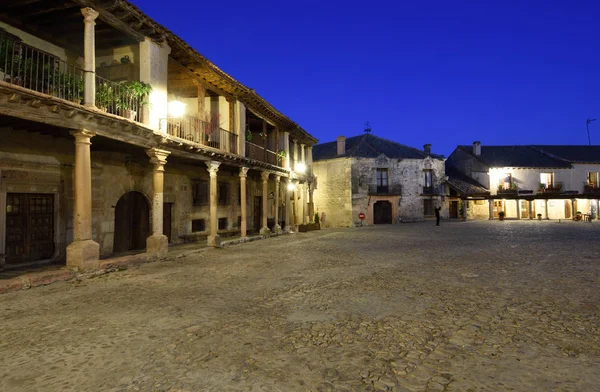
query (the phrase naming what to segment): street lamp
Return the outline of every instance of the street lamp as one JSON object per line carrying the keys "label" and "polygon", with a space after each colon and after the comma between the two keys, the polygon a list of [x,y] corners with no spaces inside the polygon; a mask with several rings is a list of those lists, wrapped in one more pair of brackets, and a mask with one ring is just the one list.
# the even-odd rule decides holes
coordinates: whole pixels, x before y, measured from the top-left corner
{"label": "street lamp", "polygon": [[597,119],[592,119],[588,118],[587,120],[586,118],[586,125],[588,137],[588,141],[589,145],[591,145],[591,141],[589,131],[589,125],[591,122],[596,120]]}

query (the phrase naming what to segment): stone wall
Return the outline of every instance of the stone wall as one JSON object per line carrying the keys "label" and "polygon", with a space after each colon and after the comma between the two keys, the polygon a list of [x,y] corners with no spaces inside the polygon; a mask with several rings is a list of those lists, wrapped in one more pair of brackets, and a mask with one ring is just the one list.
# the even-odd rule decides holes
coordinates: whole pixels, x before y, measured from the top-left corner
{"label": "stone wall", "polygon": [[352,159],[343,158],[337,159],[319,161],[313,162],[313,173],[317,180],[317,187],[314,193],[314,199],[315,211],[320,217],[323,213],[325,217],[323,224],[326,227],[348,227],[353,225],[352,214],[352,191],[351,187]]}

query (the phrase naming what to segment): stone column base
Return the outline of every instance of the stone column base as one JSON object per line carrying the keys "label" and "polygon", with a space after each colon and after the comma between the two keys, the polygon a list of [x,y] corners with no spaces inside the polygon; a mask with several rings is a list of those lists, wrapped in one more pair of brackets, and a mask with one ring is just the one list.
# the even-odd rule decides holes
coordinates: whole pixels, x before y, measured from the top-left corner
{"label": "stone column base", "polygon": [[220,237],[218,234],[214,236],[210,235],[208,236],[207,241],[208,246],[216,247],[220,247],[221,243]]}
{"label": "stone column base", "polygon": [[277,225],[274,226],[273,232],[277,234],[281,234],[282,230],[281,226],[277,224]]}
{"label": "stone column base", "polygon": [[271,233],[271,231],[265,226],[260,229],[260,235],[263,235],[267,237],[270,237]]}
{"label": "stone column base", "polygon": [[99,244],[91,240],[81,240],[79,241],[75,241],[68,245],[66,249],[66,263],[68,267],[75,267],[81,270],[86,270],[97,269],[99,266]]}
{"label": "stone column base", "polygon": [[288,224],[287,226],[285,226],[283,230],[285,234],[286,233],[290,233],[291,232],[291,228]]}
{"label": "stone column base", "polygon": [[168,251],[168,237],[164,235],[152,235],[146,239],[146,253],[152,256],[163,257],[167,255]]}

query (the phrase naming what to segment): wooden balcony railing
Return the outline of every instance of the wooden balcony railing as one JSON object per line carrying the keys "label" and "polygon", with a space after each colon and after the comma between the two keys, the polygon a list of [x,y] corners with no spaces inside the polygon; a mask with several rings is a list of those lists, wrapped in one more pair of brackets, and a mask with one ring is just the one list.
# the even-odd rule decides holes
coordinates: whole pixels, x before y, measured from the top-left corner
{"label": "wooden balcony railing", "polygon": [[238,135],[213,125],[209,122],[204,121],[194,116],[187,115],[177,118],[164,118],[160,120],[160,129],[172,136],[192,142],[229,152],[234,154],[238,154]]}
{"label": "wooden balcony railing", "polygon": [[280,158],[276,152],[270,150],[256,144],[246,141],[246,157],[268,163],[273,165],[280,166],[282,165],[282,158]]}

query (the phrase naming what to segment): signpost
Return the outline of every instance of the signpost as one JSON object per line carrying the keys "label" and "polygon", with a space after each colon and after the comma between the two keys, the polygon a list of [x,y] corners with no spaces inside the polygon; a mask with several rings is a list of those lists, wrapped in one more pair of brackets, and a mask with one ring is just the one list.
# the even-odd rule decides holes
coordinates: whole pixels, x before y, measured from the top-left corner
{"label": "signpost", "polygon": [[363,220],[365,219],[365,214],[362,212],[361,211],[358,215],[359,218],[361,222],[361,228],[363,224]]}

